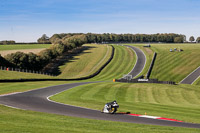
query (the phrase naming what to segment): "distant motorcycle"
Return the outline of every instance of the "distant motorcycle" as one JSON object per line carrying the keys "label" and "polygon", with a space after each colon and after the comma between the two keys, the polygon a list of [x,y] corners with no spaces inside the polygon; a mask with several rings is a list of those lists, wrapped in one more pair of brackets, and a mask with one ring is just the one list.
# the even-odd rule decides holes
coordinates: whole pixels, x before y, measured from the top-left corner
{"label": "distant motorcycle", "polygon": [[117,110],[119,107],[119,106],[116,101],[114,101],[112,102],[106,103],[103,109],[102,108],[102,113],[107,113],[114,114]]}

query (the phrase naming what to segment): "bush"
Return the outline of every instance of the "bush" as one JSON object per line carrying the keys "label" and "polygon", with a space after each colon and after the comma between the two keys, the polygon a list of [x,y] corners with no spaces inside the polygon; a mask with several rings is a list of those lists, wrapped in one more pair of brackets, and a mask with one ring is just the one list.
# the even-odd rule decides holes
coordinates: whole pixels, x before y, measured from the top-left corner
{"label": "bush", "polygon": [[[65,51],[70,50],[72,49],[80,46],[87,42],[87,39],[85,35],[75,35],[71,37],[70,36],[72,35],[66,37],[65,39],[59,39],[57,35],[53,37],[55,38],[54,39],[52,38],[55,42],[57,41],[58,43],[53,45],[48,49],[46,49],[42,51],[37,55],[33,53],[29,53],[27,54],[22,52],[18,52],[6,55],[5,60],[6,61],[9,63],[10,63],[17,67],[22,68],[30,69],[35,70],[40,70],[50,62],[50,61],[58,56],[62,55]],[[42,43],[45,43],[49,41],[49,38],[45,35],[44,35],[38,40]],[[3,62],[2,60],[0,57],[0,61]],[[43,42],[41,41],[45,41]]]}
{"label": "bush", "polygon": [[52,50],[52,54],[57,57],[58,56],[59,56],[64,53],[67,49],[67,47],[65,45],[61,44],[57,44],[53,45],[50,49]]}
{"label": "bush", "polygon": [[12,64],[0,55],[0,66],[2,66],[13,67],[15,65]]}

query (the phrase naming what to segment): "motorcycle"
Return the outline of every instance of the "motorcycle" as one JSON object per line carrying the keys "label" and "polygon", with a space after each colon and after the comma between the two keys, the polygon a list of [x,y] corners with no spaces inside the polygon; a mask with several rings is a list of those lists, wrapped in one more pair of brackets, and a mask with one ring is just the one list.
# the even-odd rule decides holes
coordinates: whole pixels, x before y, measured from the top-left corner
{"label": "motorcycle", "polygon": [[116,101],[111,102],[107,103],[106,103],[104,107],[101,112],[104,113],[114,114],[117,110],[119,107],[119,106]]}

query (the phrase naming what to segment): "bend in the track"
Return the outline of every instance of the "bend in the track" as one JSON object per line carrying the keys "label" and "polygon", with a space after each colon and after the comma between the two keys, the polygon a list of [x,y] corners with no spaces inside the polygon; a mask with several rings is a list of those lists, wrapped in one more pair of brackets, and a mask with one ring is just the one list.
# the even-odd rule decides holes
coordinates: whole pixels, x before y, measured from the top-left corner
{"label": "bend in the track", "polygon": [[131,48],[135,53],[137,58],[135,66],[133,68],[127,75],[131,75],[132,77],[133,78],[137,77],[143,70],[145,66],[146,62],[146,57],[143,51],[138,48],[134,47],[135,46],[125,45],[127,47]]}
{"label": "bend in the track", "polygon": [[[154,125],[169,126],[183,127],[196,128],[200,128],[200,124],[196,124],[180,122],[168,121],[153,119],[139,117],[126,115],[114,115],[104,114],[97,110],[93,110],[85,108],[68,105],[58,103],[48,100],[48,97],[69,89],[82,85],[88,84],[91,83],[97,83],[95,82],[84,82],[80,83],[74,83],[55,86],[39,89],[16,94],[1,96],[0,97],[0,104],[6,105],[12,107],[28,110],[50,113],[77,117],[94,119],[116,121],[133,123],[148,124]],[[137,69],[138,65],[135,65],[134,69]]]}

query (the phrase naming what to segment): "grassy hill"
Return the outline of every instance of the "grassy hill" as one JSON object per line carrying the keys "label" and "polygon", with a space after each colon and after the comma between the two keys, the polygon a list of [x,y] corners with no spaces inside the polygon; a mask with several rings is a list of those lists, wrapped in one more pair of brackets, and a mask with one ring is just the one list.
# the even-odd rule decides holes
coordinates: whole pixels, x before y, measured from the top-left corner
{"label": "grassy hill", "polygon": [[[179,82],[183,79],[189,74],[193,71],[199,66],[200,66],[200,62],[199,60],[200,54],[199,49],[200,51],[200,45],[198,44],[151,44],[152,47],[151,48],[152,50],[158,53],[152,73],[151,78],[157,78],[160,80],[165,80]],[[174,51],[176,52],[170,52],[169,50],[175,48],[180,49],[184,49],[183,50],[182,52]]]}
{"label": "grassy hill", "polygon": [[[88,49],[76,56],[73,56],[73,59],[68,61],[68,62],[60,67],[62,74],[56,77],[55,77],[38,74],[34,74],[28,73],[18,72],[10,71],[0,70],[0,79],[21,79],[26,78],[24,79],[43,78],[74,78],[86,76],[97,71],[97,69],[98,69],[107,61],[111,54],[111,48],[110,46],[102,45],[93,45],[89,44],[83,46],[88,48]],[[36,47],[36,45],[32,45],[29,46],[25,45],[14,45],[15,49],[19,49],[18,48],[17,46],[21,47],[19,46],[23,46],[23,48],[31,48]],[[12,48],[7,45],[6,45],[4,46],[9,47],[10,50]],[[44,46],[42,45],[37,45],[38,46]],[[47,45],[45,46],[49,46],[51,45]]]}
{"label": "grassy hill", "polygon": [[[137,84],[115,83],[110,82],[90,84],[74,88],[59,94],[51,98],[52,99],[64,103],[101,110],[106,102],[117,100],[120,106],[119,111],[129,111],[133,113],[144,114],[158,116],[172,118],[188,122],[200,123],[200,117],[199,113],[200,107],[200,92],[199,87],[200,83],[200,79],[195,82],[196,85],[178,85],[174,86],[170,85],[154,84]],[[109,129],[109,132],[166,132],[199,132],[199,129],[194,129],[146,125],[127,123],[94,120],[70,117],[44,113],[14,109],[0,105],[0,130],[3,132],[107,132]],[[192,44],[162,44],[164,45],[152,44],[152,49],[143,48],[143,44],[134,44],[134,46],[140,47],[145,53],[147,57],[147,64],[142,74],[146,74],[153,55],[152,51],[156,51],[158,55],[154,69],[152,74],[152,78],[157,78],[163,80],[171,79],[178,82],[182,79],[188,73],[180,74],[186,71],[194,71],[193,67],[199,65],[198,60],[199,55],[198,50],[200,45]],[[114,45],[115,49],[115,54],[113,59],[99,75],[89,80],[105,81],[109,81],[115,78],[119,78],[128,73],[133,67],[136,60],[134,52],[130,49],[125,47]],[[51,82],[37,82],[15,83],[0,83],[0,94],[5,94],[15,92],[20,92],[33,89],[49,86],[67,83],[71,82]],[[76,60],[60,68],[64,73],[64,68],[72,63],[79,62],[83,60],[86,62],[88,58],[93,59],[89,55],[93,54],[95,57],[94,51],[99,52],[98,60],[103,62],[102,59],[106,59],[106,54],[109,49],[107,46],[98,51],[98,47],[92,48],[81,55],[76,57]],[[4,77],[9,78],[13,77],[18,78],[25,77],[30,78],[34,77],[39,77],[42,75],[28,75],[24,73],[0,71],[0,78]],[[184,50],[183,52],[169,52],[169,48],[180,48]],[[89,65],[92,70],[99,62],[92,62],[94,63]],[[90,69],[82,69],[85,73]],[[161,68],[167,69],[164,73]],[[47,78],[50,76],[42,77],[43,78]],[[82,62],[82,66],[86,65]],[[178,71],[174,71],[175,67]],[[74,64],[70,67],[73,68]],[[2,72],[6,72],[3,75]]]}
{"label": "grassy hill", "polygon": [[[77,55],[73,56],[73,58],[69,60],[63,65],[59,67],[61,72],[61,74],[55,77],[48,76],[39,74],[24,73],[20,72],[4,71],[0,70],[0,79],[18,79],[25,78],[29,79],[38,78],[77,78],[86,76],[91,74],[95,72],[110,58],[111,54],[111,47],[106,45],[102,45],[86,44],[88,45],[83,45],[88,48],[88,49]],[[131,71],[131,70],[134,66],[136,60],[135,55],[135,53],[130,49],[125,47],[114,45],[115,49],[115,52],[113,60],[104,68],[100,74],[92,79],[93,80],[101,80],[99,81],[106,80],[111,80],[115,78],[120,78],[125,74],[126,74]]]}
{"label": "grassy hill", "polygon": [[73,56],[74,57],[70,59],[63,65],[59,66],[59,71],[60,69],[61,73],[58,77],[59,78],[77,78],[84,77],[90,75],[94,73],[110,58],[112,50],[111,46],[105,45],[86,44],[84,46],[83,44],[83,49],[85,49],[84,51],[77,55]]}
{"label": "grassy hill", "polygon": [[90,80],[95,80],[99,81],[110,80],[119,78],[123,77],[124,74],[128,74],[132,69],[134,66],[136,61],[136,57],[134,52],[130,49],[126,47],[117,45],[113,45],[115,48],[115,52],[113,60],[103,69],[101,73],[92,79]]}
{"label": "grassy hill", "polygon": [[77,87],[66,91],[60,94],[51,97],[51,99],[55,101],[73,105],[81,106],[94,109],[101,110],[104,106],[105,103],[115,100],[119,103],[120,106],[119,111],[126,112],[130,112],[134,113],[143,114],[147,113],[147,115],[164,117],[177,119],[182,121],[189,122],[200,123],[200,116],[199,112],[200,108],[200,91],[199,86],[183,85],[173,85],[151,84],[141,84],[119,83],[94,83],[96,84],[91,84]]}

